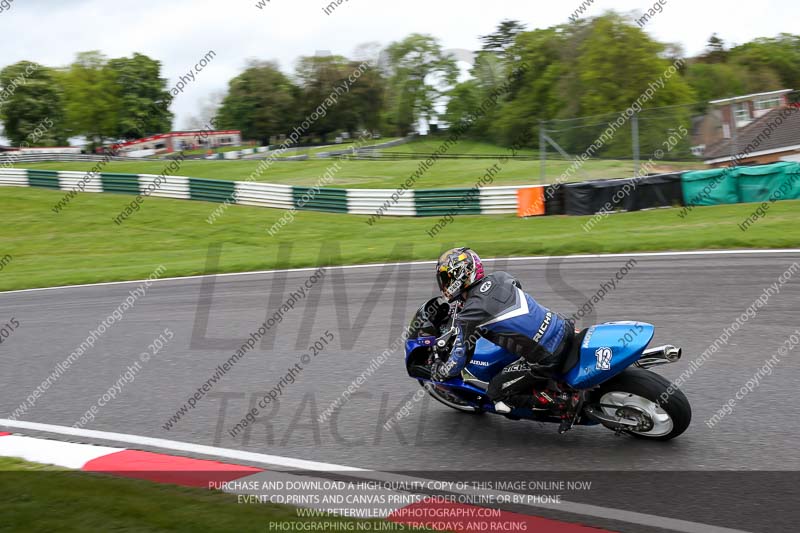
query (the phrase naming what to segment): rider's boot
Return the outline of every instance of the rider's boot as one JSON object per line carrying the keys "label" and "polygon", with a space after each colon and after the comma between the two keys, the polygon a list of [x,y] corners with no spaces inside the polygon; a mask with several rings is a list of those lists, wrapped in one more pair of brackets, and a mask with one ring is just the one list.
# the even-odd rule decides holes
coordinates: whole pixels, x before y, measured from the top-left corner
{"label": "rider's boot", "polygon": [[560,416],[561,420],[558,432],[562,434],[571,429],[574,424],[577,420],[578,414],[581,410],[585,397],[585,392],[573,392],[571,393],[563,393],[559,395],[560,400],[559,405],[561,412]]}
{"label": "rider's boot", "polygon": [[500,401],[495,402],[495,411],[502,414],[509,414],[513,409],[517,408],[534,409],[536,405],[535,397],[527,394],[519,394],[507,397]]}
{"label": "rider's boot", "polygon": [[510,413],[513,409],[513,407],[502,401],[497,401],[499,402],[495,402],[494,406],[496,412],[502,414],[506,414]]}

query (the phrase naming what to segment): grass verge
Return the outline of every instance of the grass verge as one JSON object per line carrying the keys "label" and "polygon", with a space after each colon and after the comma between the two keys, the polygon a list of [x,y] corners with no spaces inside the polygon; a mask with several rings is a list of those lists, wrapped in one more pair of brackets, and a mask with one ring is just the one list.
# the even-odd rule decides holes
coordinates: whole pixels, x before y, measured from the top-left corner
{"label": "grass verge", "polygon": [[[325,531],[325,523],[334,531],[360,530],[354,524],[378,521],[361,521],[338,518],[298,518],[295,508],[276,504],[237,504],[237,496],[212,491],[60,469],[9,458],[0,458],[0,491],[3,495],[2,517],[0,531],[27,532],[53,531],[82,533],[88,531],[184,532],[275,531],[300,531],[291,527],[291,522],[308,524],[310,531]],[[311,522],[319,526],[315,530]],[[346,524],[353,524],[352,530]]]}
{"label": "grass verge", "polygon": [[212,226],[205,219],[220,204],[149,197],[138,211],[119,227],[111,221],[133,198],[127,195],[85,193],[78,196],[70,207],[57,215],[49,210],[64,192],[25,188],[4,188],[0,190],[0,211],[3,215],[0,242],[0,290],[145,278],[160,265],[166,266],[165,277],[203,274],[210,245],[223,244],[217,272],[233,272],[264,269],[411,260],[434,260],[444,249],[457,245],[470,245],[486,257],[673,250],[794,247],[800,242],[799,201],[775,202],[766,216],[744,233],[737,226],[752,213],[755,203],[697,208],[685,218],[679,218],[677,208],[610,215],[588,232],[582,229],[589,217],[554,216],[523,219],[512,216],[459,216],[432,239],[427,232],[440,218],[383,218],[370,227],[365,216],[301,212],[272,238],[266,231],[288,211],[232,205]]}
{"label": "grass verge", "polygon": [[[374,161],[323,159],[312,159],[305,161],[276,161],[256,179],[261,182],[309,186],[316,184],[323,175],[330,173],[335,177],[329,186],[343,188],[396,188],[417,171],[423,160]],[[499,186],[541,184],[539,161],[509,161],[503,164],[494,159],[477,159],[447,160],[443,159],[437,161],[417,182],[416,188],[424,189],[458,187],[470,188],[494,165],[498,164],[492,185]],[[245,181],[260,164],[257,160],[186,160],[176,174],[193,177]],[[630,161],[605,160],[589,160],[568,181],[632,177],[634,164]],[[148,160],[129,162],[110,162],[102,169],[106,172],[160,174],[168,162]],[[506,148],[472,141],[460,141],[451,149],[451,153],[500,155],[509,153]],[[73,162],[51,162],[47,163],[21,163],[16,166],[22,168],[57,170],[90,171],[97,163]],[[421,140],[383,150],[430,154],[436,150],[441,141]],[[547,160],[545,183],[552,183],[570,167],[570,162],[562,160]],[[681,171],[699,167],[697,163],[662,163],[652,170],[659,172]],[[324,148],[313,148],[287,152],[286,156],[339,149],[335,146]],[[522,152],[529,155],[534,152],[528,150]]]}

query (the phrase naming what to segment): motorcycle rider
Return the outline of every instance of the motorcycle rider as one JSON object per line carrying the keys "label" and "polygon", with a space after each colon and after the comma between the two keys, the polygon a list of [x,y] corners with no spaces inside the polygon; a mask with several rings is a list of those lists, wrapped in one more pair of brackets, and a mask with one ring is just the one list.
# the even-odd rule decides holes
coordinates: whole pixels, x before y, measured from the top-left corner
{"label": "motorcycle rider", "polygon": [[471,249],[465,247],[448,250],[438,259],[436,274],[438,286],[446,300],[455,304],[455,340],[447,362],[436,361],[432,369],[432,378],[437,381],[444,381],[458,376],[473,357],[478,338],[483,337],[521,358],[507,366],[490,381],[487,392],[498,413],[510,413],[514,407],[532,407],[538,402],[541,406],[555,402],[547,393],[534,393],[534,389],[543,389],[552,373],[560,369],[564,358],[571,348],[575,337],[575,330],[572,322],[542,306],[522,290],[521,284],[509,274],[501,271],[486,275],[480,257]]}

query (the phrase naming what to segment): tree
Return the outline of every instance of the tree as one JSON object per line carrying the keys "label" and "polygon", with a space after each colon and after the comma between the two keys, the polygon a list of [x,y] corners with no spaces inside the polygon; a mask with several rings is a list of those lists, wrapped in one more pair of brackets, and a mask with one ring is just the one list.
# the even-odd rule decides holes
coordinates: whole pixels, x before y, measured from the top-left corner
{"label": "tree", "polygon": [[582,113],[590,115],[606,113],[624,109],[639,98],[652,83],[660,79],[665,80],[665,85],[657,91],[646,106],[651,107],[693,102],[691,90],[680,77],[673,75],[667,80],[665,73],[671,65],[660,57],[665,47],[637,28],[627,24],[615,15],[609,15],[593,20],[591,33],[578,50],[577,68],[583,91],[580,97]]}
{"label": "tree", "polygon": [[[366,129],[374,132],[378,131],[383,127],[382,118],[382,113],[385,104],[386,80],[375,62],[368,62],[350,61],[348,71],[353,72],[366,66],[359,78],[350,88],[347,104],[352,107],[353,124],[359,129]],[[351,125],[350,132],[354,131]]]}
{"label": "tree", "polygon": [[496,142],[508,145],[518,139],[530,134],[539,126],[539,121],[562,116],[575,116],[580,113],[579,104],[575,95],[579,94],[581,88],[576,82],[575,71],[569,68],[569,62],[575,60],[568,57],[581,34],[572,29],[564,31],[558,27],[521,33],[509,52],[519,59],[512,66],[526,65],[522,74],[511,86],[504,105],[499,109],[498,118],[494,125],[495,132],[492,136]]}
{"label": "tree", "polygon": [[711,63],[693,62],[687,67],[686,79],[698,96],[698,111],[702,112],[706,110],[708,102],[712,100],[775,90],[781,88],[783,84],[777,73],[767,66],[759,65],[749,67],[734,61],[724,63]]}
{"label": "tree", "polygon": [[436,105],[440,99],[457,81],[458,69],[455,59],[444,53],[438,40],[429,35],[413,34],[403,40],[392,44],[386,50],[386,63],[388,82],[386,118],[387,125],[400,135],[405,135],[414,130],[420,119],[429,122],[437,116]]}
{"label": "tree", "polygon": [[279,69],[277,63],[252,60],[244,71],[230,81],[227,94],[223,100],[218,113],[217,123],[220,128],[234,128],[242,131],[243,138],[260,140],[262,144],[268,144],[271,135],[289,134],[298,116],[296,108],[299,89]]}
{"label": "tree", "polygon": [[359,121],[355,108],[356,103],[351,93],[348,78],[352,71],[352,66],[344,56],[302,56],[297,63],[296,77],[300,90],[299,107],[303,117],[318,116],[310,124],[305,133],[325,139],[331,134],[342,131],[355,131]]}
{"label": "tree", "polygon": [[119,107],[119,87],[112,72],[107,68],[107,60],[99,51],[79,53],[72,65],[61,74],[65,93],[65,109],[67,126],[73,136],[82,135],[101,144],[104,140],[115,136],[118,128],[117,122]]}
{"label": "tree", "polygon": [[715,33],[713,33],[708,41],[705,53],[699,58],[700,61],[706,63],[725,63],[728,57],[728,53],[723,40]]}
{"label": "tree", "polygon": [[479,37],[483,44],[482,50],[486,52],[491,52],[503,57],[506,55],[506,51],[514,44],[516,37],[526,29],[525,25],[518,21],[506,19],[501,22],[494,33]]}
{"label": "tree", "polygon": [[[655,149],[669,130],[689,125],[689,106],[649,112],[648,108],[694,103],[696,95],[683,78],[679,64],[669,77],[665,75],[680,52],[677,47],[656,42],[629,20],[617,14],[610,13],[603,16],[541,30],[527,31],[517,35],[513,44],[507,50],[509,67],[524,65],[525,69],[520,78],[511,83],[507,97],[498,108],[497,117],[486,126],[490,138],[504,145],[527,136],[534,145],[540,121],[548,121],[547,127],[551,136],[569,153],[580,153],[588,148],[620,113],[639,101],[644,109],[640,132],[643,154],[650,148]],[[629,156],[631,152],[631,138],[630,125],[618,129],[596,154],[607,156]],[[664,85],[646,99],[640,99],[652,84],[663,80]],[[556,119],[565,119],[570,122],[551,122]]]}
{"label": "tree", "polygon": [[783,86],[773,86],[773,89],[790,88],[800,88],[800,36],[783,33],[775,38],[759,38],[734,48],[730,50],[730,60],[748,68],[751,73],[767,75],[765,71],[770,70],[778,79],[778,83]]}
{"label": "tree", "polygon": [[48,146],[63,145],[67,143],[67,135],[64,118],[63,88],[56,73],[52,70],[39,64],[27,61],[22,61],[0,69],[0,113],[3,123],[5,134],[14,145],[26,143],[32,146]]}
{"label": "tree", "polygon": [[693,62],[687,67],[686,81],[691,85],[698,97],[698,111],[702,112],[706,110],[708,101],[747,94],[748,90],[745,86],[745,69],[734,64],[718,63]]}
{"label": "tree", "polygon": [[167,90],[167,80],[160,77],[161,62],[135,52],[131,58],[118,58],[109,60],[107,67],[118,89],[119,101],[115,137],[132,139],[169,131],[171,127],[174,114],[168,110],[174,95]]}
{"label": "tree", "polygon": [[517,66],[500,58],[497,54],[490,52],[480,52],[476,57],[471,73],[472,79],[459,84],[450,92],[445,118],[450,125],[468,120],[470,125],[466,135],[472,138],[487,141],[498,140],[498,124],[503,106],[519,81],[512,67]]}
{"label": "tree", "polygon": [[[631,25],[617,15],[609,14],[592,20],[590,33],[578,49],[577,69],[582,91],[578,97],[582,115],[597,115],[620,112],[633,104],[656,82],[660,85],[644,104],[645,109],[695,103],[696,95],[679,73],[668,74],[671,64],[661,56],[665,49],[664,45],[655,41],[640,29]],[[685,107],[651,113],[646,118],[651,121],[648,128],[640,128],[640,142],[644,151],[650,147],[657,148],[668,128],[689,127],[689,108]],[[611,156],[630,154],[631,139],[630,128],[618,130],[611,142],[606,145],[604,155]]]}

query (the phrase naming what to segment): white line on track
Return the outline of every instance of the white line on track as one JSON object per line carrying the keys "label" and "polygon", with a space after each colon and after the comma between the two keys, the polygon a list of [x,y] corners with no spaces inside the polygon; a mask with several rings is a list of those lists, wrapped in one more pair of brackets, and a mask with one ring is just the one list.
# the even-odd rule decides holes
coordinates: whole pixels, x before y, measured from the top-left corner
{"label": "white line on track", "polygon": [[[0,427],[43,432],[65,436],[113,442],[214,457],[220,459],[244,461],[261,465],[296,470],[306,470],[318,472],[338,472],[354,477],[377,481],[407,483],[424,483],[430,480],[327,463],[323,463],[244,451],[141,436],[74,428],[40,423],[0,419]],[[748,533],[743,531],[677,519],[594,505],[562,501],[561,503],[527,503],[522,506],[618,521],[650,527],[686,533]],[[512,497],[513,493],[501,491],[470,489],[459,490],[454,488],[446,491],[453,493],[478,497],[493,496]]]}
{"label": "white line on track", "polygon": [[[753,249],[751,250],[718,250],[696,251],[666,252],[648,252],[601,254],[587,254],[556,256],[536,256],[497,258],[485,258],[484,262],[499,261],[508,261],[512,262],[527,261],[541,261],[555,259],[573,260],[578,259],[601,259],[633,257],[661,257],[739,255],[788,254],[800,254],[800,249]],[[0,291],[0,296],[7,294],[41,291],[60,290],[79,288],[142,283],[146,281],[153,283],[199,279],[206,277],[228,277],[258,275],[291,272],[307,272],[316,271],[319,267],[296,268],[227,273],[162,278],[151,280],[134,280],[60,286]],[[334,266],[324,267],[328,270],[341,270],[379,268],[387,266],[411,266],[434,265],[436,261],[414,261],[410,262],[382,263],[355,265]]]}
{"label": "white line on track", "polygon": [[362,469],[331,464],[290,458],[231,449],[227,449],[163,439],[111,432],[93,430],[23,421],[14,421],[6,419],[0,419],[0,427],[47,432],[66,436],[101,440],[189,453],[213,456],[220,458],[249,462],[292,469],[322,472],[367,471]]}

